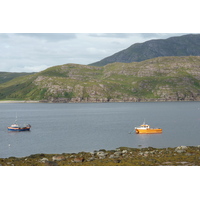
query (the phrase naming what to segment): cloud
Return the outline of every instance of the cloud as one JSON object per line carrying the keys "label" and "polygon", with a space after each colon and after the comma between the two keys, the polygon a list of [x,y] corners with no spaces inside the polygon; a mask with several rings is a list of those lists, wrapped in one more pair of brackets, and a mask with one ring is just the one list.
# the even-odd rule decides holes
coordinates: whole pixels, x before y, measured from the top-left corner
{"label": "cloud", "polygon": [[141,33],[139,34],[142,38],[147,39],[149,39],[147,40],[155,38],[156,39],[165,39],[171,37],[184,35],[186,33]]}
{"label": "cloud", "polygon": [[30,72],[38,72],[46,69],[51,66],[43,65],[42,65],[40,66],[24,66],[23,68],[19,68],[19,71]]}
{"label": "cloud", "polygon": [[123,38],[128,39],[126,38],[131,38],[136,37],[134,38],[140,37],[144,39],[157,38],[162,38],[166,36],[166,37],[170,37],[170,35],[174,36],[175,35],[182,35],[185,33],[90,33],[92,34],[87,34],[92,37],[107,38]]}
{"label": "cloud", "polygon": [[[19,66],[11,67],[9,71],[11,72],[39,72],[44,70],[52,66],[42,65],[35,65],[33,66]],[[8,71],[9,70],[2,70],[4,71]]]}
{"label": "cloud", "polygon": [[106,37],[111,38],[127,38],[132,36],[134,34],[128,33],[91,33],[93,34],[89,34],[89,36],[94,37],[101,37],[108,38]]}
{"label": "cloud", "polygon": [[5,33],[1,33],[0,35],[0,39],[4,39],[2,40],[7,39],[9,38],[9,34]]}
{"label": "cloud", "polygon": [[55,42],[66,40],[76,39],[76,34],[74,33],[18,33],[15,35],[20,35],[26,37],[40,39],[48,41]]}
{"label": "cloud", "polygon": [[146,39],[151,38],[155,38],[153,37],[157,38],[161,36],[160,35],[159,33],[140,33],[139,35],[143,38],[148,38]]}

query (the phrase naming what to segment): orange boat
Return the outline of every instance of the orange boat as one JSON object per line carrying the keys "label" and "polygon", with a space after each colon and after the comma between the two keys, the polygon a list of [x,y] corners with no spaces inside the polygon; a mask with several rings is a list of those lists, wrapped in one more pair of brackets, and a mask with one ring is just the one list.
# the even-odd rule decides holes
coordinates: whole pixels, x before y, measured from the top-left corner
{"label": "orange boat", "polygon": [[147,124],[144,123],[138,127],[135,127],[135,130],[137,134],[153,134],[162,133],[162,129],[160,128],[149,128],[151,127]]}

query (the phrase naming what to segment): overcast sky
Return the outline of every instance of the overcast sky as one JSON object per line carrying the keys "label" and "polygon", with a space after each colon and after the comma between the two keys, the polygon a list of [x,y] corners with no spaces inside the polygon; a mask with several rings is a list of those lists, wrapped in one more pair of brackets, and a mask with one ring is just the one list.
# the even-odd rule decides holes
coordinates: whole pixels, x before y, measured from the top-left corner
{"label": "overcast sky", "polygon": [[182,33],[199,33],[198,18],[199,20],[199,6],[196,5],[197,0],[184,1],[178,0],[177,1],[171,0],[166,1],[154,0],[125,0],[121,1],[111,0],[103,0],[99,1],[89,0],[76,0],[72,1],[68,0],[58,0],[54,1],[44,0],[17,0],[9,0],[1,2],[0,13],[0,18],[1,22],[0,29],[0,71],[15,72],[37,72],[52,66],[70,63],[85,64],[96,62],[115,53],[127,48],[133,44],[142,42],[153,39],[165,39],[174,36],[185,35]]}
{"label": "overcast sky", "polygon": [[185,35],[180,33],[166,33],[168,34],[160,33],[116,33],[49,33],[0,33],[0,71],[15,72],[38,72],[52,66],[70,63],[83,64],[89,64],[98,61],[119,51],[127,48],[135,43],[140,43],[148,40],[155,39],[163,39],[168,38],[174,36]]}

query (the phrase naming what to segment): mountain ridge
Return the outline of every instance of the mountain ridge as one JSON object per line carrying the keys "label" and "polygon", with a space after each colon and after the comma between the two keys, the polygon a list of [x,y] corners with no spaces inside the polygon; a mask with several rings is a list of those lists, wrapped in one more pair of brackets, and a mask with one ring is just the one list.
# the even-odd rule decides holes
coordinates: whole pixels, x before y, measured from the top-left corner
{"label": "mountain ridge", "polygon": [[172,37],[165,39],[155,39],[151,40],[141,43],[136,43],[127,48],[116,53],[101,60],[100,61],[89,64],[89,65],[94,66],[103,66],[110,63],[117,62],[123,62],[127,63],[144,61],[145,60],[158,57],[173,56],[200,56],[200,34],[187,34],[187,35]]}

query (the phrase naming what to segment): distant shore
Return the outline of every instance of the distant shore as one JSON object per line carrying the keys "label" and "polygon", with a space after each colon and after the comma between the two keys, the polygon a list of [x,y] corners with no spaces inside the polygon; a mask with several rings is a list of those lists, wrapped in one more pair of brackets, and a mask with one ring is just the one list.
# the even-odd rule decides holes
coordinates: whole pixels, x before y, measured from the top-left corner
{"label": "distant shore", "polygon": [[125,101],[120,100],[104,101],[96,100],[82,101],[76,100],[78,101],[71,101],[64,99],[60,100],[61,99],[57,100],[50,101],[46,100],[37,100],[39,101],[33,100],[0,100],[0,103],[120,103],[137,102],[199,102],[199,100],[194,100],[196,101],[190,100],[192,101],[182,100],[183,101],[177,100],[171,100],[169,101],[165,100],[167,101],[161,100],[145,100],[133,101],[129,101],[123,100]]}
{"label": "distant shore", "polygon": [[39,103],[39,101],[35,101],[31,100],[30,101],[22,100],[17,101],[15,100],[11,101],[13,100],[0,100],[0,103]]}

